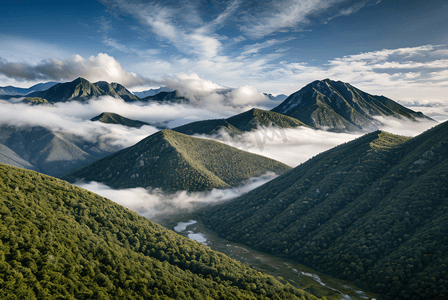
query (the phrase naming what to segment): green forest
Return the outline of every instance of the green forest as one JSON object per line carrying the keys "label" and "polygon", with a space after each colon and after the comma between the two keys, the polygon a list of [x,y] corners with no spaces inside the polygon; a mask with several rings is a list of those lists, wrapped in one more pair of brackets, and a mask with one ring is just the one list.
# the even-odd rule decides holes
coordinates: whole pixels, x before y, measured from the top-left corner
{"label": "green forest", "polygon": [[259,250],[289,258],[333,276],[350,281],[378,293],[388,299],[435,299],[448,296],[448,169],[448,123],[444,123],[412,139],[377,131],[323,153],[268,183],[230,202],[204,210],[198,216],[204,223],[223,237],[230,240],[244,243]]}
{"label": "green forest", "polygon": [[227,188],[239,185],[245,180],[255,176],[260,176],[270,171],[280,174],[285,172],[291,168],[280,162],[258,155],[249,153],[215,141],[196,138],[167,129],[156,133],[144,139],[135,145],[115,153],[61,177],[70,182],[81,180],[102,182],[114,188],[146,187],[159,188],[169,192],[182,190],[193,191],[210,190],[214,188]]}
{"label": "green forest", "polygon": [[192,241],[164,228],[109,200],[55,178],[31,171],[0,164],[0,299],[318,299],[313,296],[283,281],[256,271],[234,260],[199,243]]}

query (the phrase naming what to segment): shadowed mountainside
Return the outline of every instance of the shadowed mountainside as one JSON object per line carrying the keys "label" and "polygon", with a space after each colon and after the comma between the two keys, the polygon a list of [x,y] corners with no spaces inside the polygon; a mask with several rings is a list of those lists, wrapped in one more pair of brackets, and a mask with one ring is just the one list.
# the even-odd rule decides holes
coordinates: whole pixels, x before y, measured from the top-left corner
{"label": "shadowed mountainside", "polygon": [[64,132],[53,132],[43,127],[35,126],[18,127],[14,126],[2,125],[0,128],[0,143],[3,147],[0,148],[0,162],[38,171],[53,176],[61,176],[69,171],[90,163],[98,159],[122,149],[120,147],[110,144],[107,140],[103,139],[93,142],[87,140],[79,136]]}
{"label": "shadowed mountainside", "polygon": [[321,81],[317,80],[307,85],[298,91],[292,94],[278,106],[271,110],[295,118],[312,127],[326,129],[337,132],[347,132],[374,129],[381,125],[381,122],[375,119],[376,116],[401,118],[405,120],[415,120],[420,119],[433,120],[420,112],[415,112],[384,96],[373,96],[358,89],[347,83],[326,79]]}
{"label": "shadowed mountainside", "polygon": [[45,99],[51,103],[71,101],[75,100],[78,101],[84,101],[96,97],[105,96],[107,95],[115,98],[122,99],[127,102],[139,100],[139,98],[134,95],[123,86],[117,83],[109,83],[104,81],[100,81],[95,83],[91,83],[85,79],[80,77],[70,82],[59,83],[46,90],[34,92],[27,95],[27,97],[37,97]]}
{"label": "shadowed mountainside", "polygon": [[377,131],[322,153],[287,173],[236,199],[209,209],[200,216],[204,223],[227,239],[247,244],[260,250],[279,255],[283,255],[337,277],[355,282],[383,295],[389,299],[433,299],[448,294],[448,274],[445,270],[448,260],[448,121],[406,142],[407,138]]}

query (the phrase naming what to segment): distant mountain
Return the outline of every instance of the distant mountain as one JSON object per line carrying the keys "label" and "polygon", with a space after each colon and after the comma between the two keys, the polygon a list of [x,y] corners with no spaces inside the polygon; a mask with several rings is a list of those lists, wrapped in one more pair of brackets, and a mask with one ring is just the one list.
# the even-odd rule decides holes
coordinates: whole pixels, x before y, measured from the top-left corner
{"label": "distant mountain", "polygon": [[186,98],[180,95],[178,91],[171,91],[167,92],[163,91],[161,92],[160,92],[155,95],[142,98],[139,100],[146,102],[155,102],[167,104],[176,103],[186,103],[190,101]]}
{"label": "distant mountain", "polygon": [[0,96],[5,95],[10,95],[14,96],[21,95],[26,95],[33,92],[46,90],[55,85],[59,83],[55,82],[48,82],[46,83],[41,83],[31,86],[33,87],[27,88],[20,88],[12,86],[0,87]]}
{"label": "distant mountain", "polygon": [[278,94],[277,96],[273,96],[272,94],[269,94],[265,93],[263,94],[269,97],[269,99],[276,101],[283,101],[289,96],[282,94]]}
{"label": "distant mountain", "polygon": [[152,89],[140,92],[133,92],[133,94],[141,99],[142,99],[149,96],[153,96],[161,92],[173,92],[174,90],[170,88],[166,87],[161,87],[157,89]]}
{"label": "distant mountain", "polygon": [[16,167],[28,169],[37,171],[37,168],[36,168],[27,161],[22,158],[16,153],[8,147],[2,144],[0,144],[0,163],[10,165]]}
{"label": "distant mountain", "polygon": [[412,139],[377,131],[322,153],[281,176],[234,200],[207,210],[201,215],[202,221],[222,236],[267,252],[288,257],[342,279],[353,281],[383,295],[387,299],[439,299],[447,295],[448,277],[446,270],[448,261],[448,121]]}
{"label": "distant mountain", "polygon": [[117,83],[108,83],[104,81],[100,81],[95,83],[91,83],[85,79],[80,77],[71,82],[61,83],[57,84],[46,90],[27,94],[27,97],[37,97],[45,99],[51,103],[71,101],[73,100],[80,101],[85,101],[94,97],[104,96],[108,95],[118,99],[122,99],[127,102],[136,101],[139,99],[123,86]]}
{"label": "distant mountain", "polygon": [[318,299],[312,295],[289,284],[255,270],[199,243],[192,241],[164,228],[109,200],[55,178],[34,172],[0,164],[0,210],[1,214],[0,231],[0,265],[1,299],[288,299]]}
{"label": "distant mountain", "polygon": [[0,148],[0,162],[39,171],[54,176],[61,176],[69,171],[87,164],[121,149],[121,148],[111,144],[106,140],[101,140],[94,142],[88,141],[78,136],[64,132],[53,132],[45,128],[37,126],[20,127],[1,125],[0,130]]}
{"label": "distant mountain", "polygon": [[208,134],[206,135],[218,134],[223,130],[232,136],[236,135],[256,129],[262,126],[266,127],[270,125],[281,128],[294,128],[300,126],[308,126],[296,119],[277,113],[254,108],[248,111],[231,117],[226,119],[221,119],[198,121],[194,122],[174,128],[172,130],[190,135],[197,134]]}
{"label": "distant mountain", "polygon": [[337,132],[345,132],[374,129],[382,124],[373,117],[377,116],[401,118],[411,120],[423,119],[432,120],[420,112],[415,112],[383,96],[373,96],[358,89],[347,83],[327,79],[312,82],[300,90],[292,94],[278,106],[271,110],[273,111],[284,114],[295,118],[310,126]]}
{"label": "distant mountain", "polygon": [[115,113],[105,112],[91,119],[91,121],[99,121],[104,123],[113,124],[118,124],[123,125],[129,127],[139,128],[143,126],[144,125],[149,125],[151,124],[142,121],[134,120],[127,118]]}
{"label": "distant mountain", "polygon": [[245,180],[254,176],[259,176],[269,171],[283,173],[291,167],[277,161],[261,156],[248,153],[215,141],[195,138],[170,130],[163,130],[144,139],[135,145],[125,149],[63,176],[65,180],[72,182],[79,180],[101,182],[114,188],[149,187],[162,189],[166,191],[175,191],[182,190],[193,191],[210,190],[214,188],[228,188],[240,184]]}

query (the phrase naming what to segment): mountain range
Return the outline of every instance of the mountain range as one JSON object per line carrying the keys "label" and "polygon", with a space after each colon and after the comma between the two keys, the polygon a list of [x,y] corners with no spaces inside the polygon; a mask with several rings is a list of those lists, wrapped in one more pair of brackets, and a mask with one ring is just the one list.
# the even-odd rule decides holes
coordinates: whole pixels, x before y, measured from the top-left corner
{"label": "mountain range", "polygon": [[372,132],[357,139],[324,152],[260,187],[232,201],[207,209],[199,216],[205,224],[222,236],[230,240],[246,244],[260,250],[290,258],[339,278],[352,281],[382,295],[387,299],[434,299],[447,294],[448,274],[445,270],[448,263],[448,121],[411,139],[379,131]]}
{"label": "mountain range", "polygon": [[20,88],[12,86],[10,86],[0,87],[0,97],[4,95],[14,96],[19,95],[21,96],[29,94],[33,92],[42,91],[46,90],[59,83],[55,82],[47,82],[45,83],[41,83],[34,85],[29,88]]}
{"label": "mountain range", "polygon": [[156,133],[144,139],[135,145],[115,153],[86,166],[71,172],[61,178],[71,182],[79,180],[101,182],[113,188],[122,188],[143,187],[160,188],[165,191],[177,191],[182,190],[193,191],[210,190],[214,188],[227,188],[241,184],[245,180],[255,176],[260,176],[269,171],[281,174],[291,168],[287,165],[265,157],[245,152],[219,142],[191,137],[168,129]]}
{"label": "mountain range", "polygon": [[25,95],[28,97],[36,97],[44,99],[51,103],[71,101],[84,101],[96,97],[105,96],[107,95],[115,98],[122,99],[127,102],[136,101],[140,99],[134,95],[123,86],[117,83],[109,83],[104,81],[100,81],[95,83],[91,83],[85,79],[80,77],[70,82],[60,83],[54,85],[48,89],[42,91],[38,91]]}
{"label": "mountain range", "polygon": [[173,92],[174,90],[170,88],[166,87],[161,87],[157,89],[151,89],[139,92],[133,92],[134,95],[141,99],[145,98],[149,96],[153,96],[161,92]]}
{"label": "mountain range", "polygon": [[164,104],[181,103],[188,103],[189,101],[188,99],[180,95],[178,91],[162,91],[158,93],[157,94],[140,99],[141,101],[148,102],[155,102]]}
{"label": "mountain range", "polygon": [[309,293],[294,287],[284,280],[272,277],[255,270],[199,243],[192,241],[164,228],[133,212],[104,198],[60,180],[35,172],[0,164],[0,210],[1,214],[0,231],[0,299],[238,299],[302,299],[313,300],[317,298]]}
{"label": "mountain range", "polygon": [[106,139],[101,139],[93,142],[76,135],[61,131],[54,132],[41,126],[20,126],[0,125],[0,162],[9,164],[15,166],[38,171],[53,176],[60,176],[65,174],[69,171],[87,164],[121,149],[120,147],[113,145]]}
{"label": "mountain range", "polygon": [[324,80],[317,80],[307,85],[298,91],[292,94],[272,111],[293,117],[312,127],[338,132],[347,132],[372,130],[378,127],[382,123],[374,117],[392,117],[400,119],[416,121],[417,119],[433,120],[420,112],[415,112],[384,96],[374,96],[360,90],[347,83],[326,79]]}
{"label": "mountain range", "polygon": [[232,136],[240,134],[262,127],[274,126],[280,128],[294,128],[300,126],[310,127],[296,119],[277,113],[254,108],[250,110],[226,119],[218,119],[193,122],[171,129],[175,131],[190,135],[197,134],[205,134],[210,135],[219,134],[223,131]]}

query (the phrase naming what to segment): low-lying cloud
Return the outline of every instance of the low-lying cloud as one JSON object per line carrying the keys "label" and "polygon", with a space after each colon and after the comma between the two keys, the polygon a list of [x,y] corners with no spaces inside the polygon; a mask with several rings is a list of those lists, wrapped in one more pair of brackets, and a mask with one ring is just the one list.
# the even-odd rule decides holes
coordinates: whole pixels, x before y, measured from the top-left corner
{"label": "low-lying cloud", "polygon": [[[130,147],[142,139],[158,131],[157,126],[166,126],[170,128],[198,120],[228,117],[234,113],[229,111],[224,116],[222,112],[212,111],[197,107],[193,107],[181,104],[166,105],[155,103],[147,103],[139,102],[127,103],[120,99],[105,96],[97,99],[92,99],[84,103],[76,101],[57,103],[53,105],[32,105],[24,103],[11,103],[0,100],[0,125],[27,126],[42,126],[54,132],[62,131],[80,136],[89,141],[94,141],[100,138],[108,140],[111,144],[123,147]],[[146,122],[155,126],[143,126],[139,128],[131,128],[120,125],[89,121],[94,117],[104,112],[113,112],[128,118]]]}
{"label": "low-lying cloud", "polygon": [[181,73],[171,76],[164,77],[161,81],[165,86],[177,91],[179,95],[187,98],[192,106],[203,107],[214,110],[220,110],[238,112],[245,110],[249,110],[253,105],[268,107],[272,107],[279,104],[269,99],[268,97],[251,86],[247,85],[240,86],[234,89],[222,86],[211,81],[200,78],[197,74],[193,73],[190,74]]}
{"label": "low-lying cloud", "polygon": [[223,131],[216,135],[195,135],[195,137],[210,139],[215,140],[245,151],[274,159],[284,163],[292,167],[295,167],[312,157],[320,153],[330,149],[338,145],[352,140],[363,135],[360,133],[336,133],[303,127],[299,127],[294,129],[282,129],[274,127],[265,127],[232,137]]}
{"label": "low-lying cloud", "polygon": [[411,137],[418,135],[431,128],[437,125],[439,123],[424,119],[418,119],[418,121],[413,121],[405,119],[390,118],[380,117],[375,117],[376,120],[380,121],[383,125],[380,126],[379,129],[390,133]]}
{"label": "low-lying cloud", "polygon": [[86,183],[80,182],[74,184],[80,187],[88,190],[109,199],[150,219],[154,220],[163,215],[170,214],[191,212],[198,208],[203,206],[227,201],[248,192],[265,183],[275,178],[277,175],[271,172],[269,172],[262,176],[254,177],[249,179],[239,187],[228,189],[214,189],[210,191],[202,192],[193,192],[181,191],[174,193],[166,193],[159,189],[149,189],[141,188],[121,189],[115,190],[101,183],[95,182]]}

